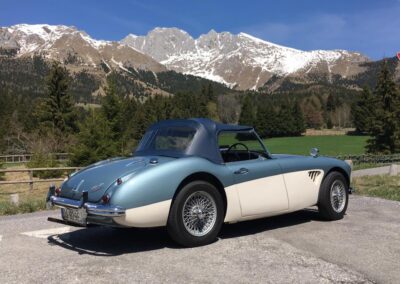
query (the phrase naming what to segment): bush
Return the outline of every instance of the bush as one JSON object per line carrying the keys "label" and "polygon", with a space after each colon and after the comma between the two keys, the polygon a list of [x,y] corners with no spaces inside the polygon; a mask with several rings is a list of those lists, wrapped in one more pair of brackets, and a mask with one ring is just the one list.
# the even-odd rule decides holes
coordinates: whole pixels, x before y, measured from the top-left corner
{"label": "bush", "polygon": [[[42,153],[35,153],[32,157],[29,163],[27,164],[28,168],[49,168],[58,167],[59,163],[55,160],[55,158],[50,155]],[[34,172],[32,176],[37,177],[43,179],[54,178],[58,178],[63,176],[64,172],[60,170],[52,170],[50,171],[42,171]]]}
{"label": "bush", "polygon": [[41,210],[45,210],[46,208],[46,204],[44,199],[29,199],[21,202],[17,205],[13,204],[8,201],[0,201],[0,216],[3,215],[11,215],[23,213],[28,213],[35,212]]}

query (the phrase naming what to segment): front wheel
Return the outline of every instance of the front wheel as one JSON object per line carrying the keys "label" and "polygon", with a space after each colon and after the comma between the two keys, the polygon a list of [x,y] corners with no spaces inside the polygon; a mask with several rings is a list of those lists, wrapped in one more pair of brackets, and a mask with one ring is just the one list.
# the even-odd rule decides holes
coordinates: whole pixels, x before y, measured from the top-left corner
{"label": "front wheel", "polygon": [[167,228],[169,234],[173,240],[182,245],[188,247],[200,246],[210,243],[215,240],[221,228],[223,222],[224,208],[222,197],[215,186],[205,181],[196,181],[186,184],[176,197],[172,205],[168,219]]}
{"label": "front wheel", "polygon": [[325,178],[321,186],[319,198],[318,205],[319,212],[324,219],[329,220],[337,220],[342,219],[347,209],[348,203],[348,190],[349,186],[347,181],[341,173],[337,172],[330,172]]}

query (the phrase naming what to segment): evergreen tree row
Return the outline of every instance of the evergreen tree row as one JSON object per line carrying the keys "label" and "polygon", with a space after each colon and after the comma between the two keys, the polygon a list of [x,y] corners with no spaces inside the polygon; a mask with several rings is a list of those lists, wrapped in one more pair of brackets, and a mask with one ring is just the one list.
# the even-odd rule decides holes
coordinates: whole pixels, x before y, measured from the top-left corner
{"label": "evergreen tree row", "polygon": [[306,129],[303,114],[299,104],[297,101],[291,101],[287,100],[285,103],[277,106],[268,98],[262,98],[256,95],[249,95],[244,98],[240,117],[239,124],[254,126],[259,134],[262,138],[268,137],[285,136],[300,136]]}

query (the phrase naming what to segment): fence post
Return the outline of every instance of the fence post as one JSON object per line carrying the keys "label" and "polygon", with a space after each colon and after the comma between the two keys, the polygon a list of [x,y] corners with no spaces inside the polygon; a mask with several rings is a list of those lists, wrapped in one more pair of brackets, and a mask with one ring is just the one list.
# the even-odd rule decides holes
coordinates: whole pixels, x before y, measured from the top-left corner
{"label": "fence post", "polygon": [[398,165],[394,164],[391,164],[389,168],[389,175],[392,176],[396,176],[398,173]]}
{"label": "fence post", "polygon": [[30,191],[34,190],[33,189],[33,171],[31,171],[33,170],[29,171],[29,177],[30,181],[29,185],[30,187]]}

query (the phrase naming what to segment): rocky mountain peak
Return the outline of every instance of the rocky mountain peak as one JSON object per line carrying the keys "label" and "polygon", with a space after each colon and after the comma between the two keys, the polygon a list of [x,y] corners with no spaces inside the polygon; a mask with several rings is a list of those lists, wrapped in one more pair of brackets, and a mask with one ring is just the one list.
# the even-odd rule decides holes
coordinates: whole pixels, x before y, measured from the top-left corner
{"label": "rocky mountain peak", "polygon": [[360,54],[341,50],[327,51],[322,50],[310,51],[303,51],[275,44],[255,37],[245,33],[234,34],[227,32],[218,32],[211,30],[206,34],[200,35],[197,39],[193,39],[189,34],[181,30],[166,28],[156,28],[145,36],[125,38],[122,42],[139,50],[149,55],[172,70],[203,77],[243,89],[255,89],[261,86],[274,75],[285,76],[306,76],[315,72],[326,73],[330,76],[336,74],[346,77],[361,71],[358,63],[368,61],[368,58]]}
{"label": "rocky mountain peak", "polygon": [[165,67],[147,55],[121,43],[94,39],[84,31],[80,31],[75,27],[71,26],[39,24],[32,25],[26,24],[21,24],[12,26],[0,28],[0,48],[13,48],[17,50],[16,56],[31,56],[34,54],[38,54],[50,59],[57,60],[67,64],[83,67],[100,68],[101,63],[124,70],[128,67],[149,70],[157,72],[166,70]]}
{"label": "rocky mountain peak", "polygon": [[165,28],[157,27],[151,31],[145,36],[139,36],[130,34],[121,41],[123,43],[149,55],[159,62],[161,62],[167,59],[171,56],[178,53],[184,53],[189,51],[193,49],[195,45],[194,39],[186,32],[177,28]]}

